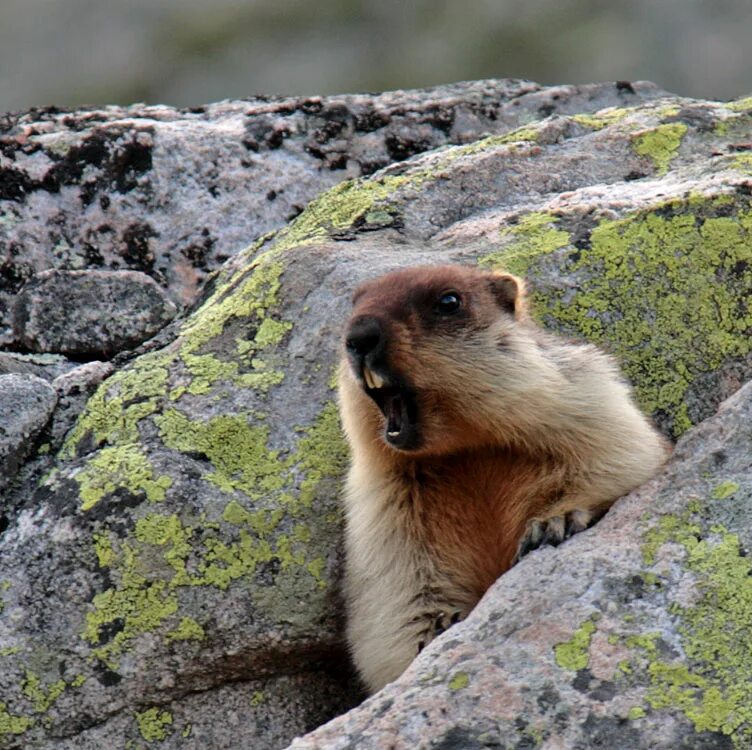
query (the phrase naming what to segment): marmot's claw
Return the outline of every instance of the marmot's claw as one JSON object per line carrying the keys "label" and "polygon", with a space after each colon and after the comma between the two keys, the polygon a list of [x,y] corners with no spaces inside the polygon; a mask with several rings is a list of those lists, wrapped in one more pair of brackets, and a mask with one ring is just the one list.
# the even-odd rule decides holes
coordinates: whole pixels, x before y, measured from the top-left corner
{"label": "marmot's claw", "polygon": [[462,619],[462,613],[456,610],[449,613],[442,611],[431,613],[427,613],[426,617],[431,619],[431,624],[424,630],[420,634],[421,637],[418,643],[417,653],[420,653],[433,639],[447,630]]}
{"label": "marmot's claw", "polygon": [[562,516],[556,516],[546,519],[533,519],[529,521],[526,530],[519,543],[515,559],[515,563],[531,551],[545,545],[556,546],[575,534],[588,529],[602,517],[604,511],[596,510],[577,509],[569,512]]}

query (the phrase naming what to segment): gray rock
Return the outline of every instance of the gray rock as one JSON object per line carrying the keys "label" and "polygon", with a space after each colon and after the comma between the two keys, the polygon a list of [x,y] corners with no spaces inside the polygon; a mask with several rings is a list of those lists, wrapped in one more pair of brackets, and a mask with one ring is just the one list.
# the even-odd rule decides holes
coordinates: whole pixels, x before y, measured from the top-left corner
{"label": "gray rock", "polygon": [[638,750],[689,748],[744,748],[752,746],[752,658],[748,646],[752,632],[750,609],[752,466],[752,386],[750,382],[723,404],[718,414],[687,434],[678,445],[672,460],[659,477],[618,502],[594,530],[580,534],[557,549],[546,548],[531,554],[496,583],[468,618],[432,643],[400,678],[356,709],[290,745],[291,750],[455,747],[628,748]]}
{"label": "gray rock", "polygon": [[75,357],[110,357],[121,351],[131,349],[152,336],[172,320],[177,311],[162,289],[147,275],[134,271],[52,271],[41,272],[31,278],[19,293],[14,305],[13,332],[19,345],[36,352],[59,353]]}
{"label": "gray rock", "polygon": [[[748,261],[752,216],[748,158],[739,148],[749,142],[752,102],[727,105],[672,98],[586,116],[555,116],[512,133],[427,153],[356,181],[336,186],[315,200],[295,220],[228,261],[171,341],[116,370],[94,393],[44,479],[20,487],[0,541],[0,580],[10,581],[0,619],[0,690],[6,745],[41,746],[76,742],[86,731],[104,746],[138,742],[156,748],[159,736],[137,722],[145,711],[163,727],[189,704],[204,733],[216,728],[216,747],[265,744],[256,730],[244,729],[231,742],[222,732],[221,693],[229,684],[301,676],[330,685],[335,699],[305,692],[288,708],[283,729],[273,720],[264,734],[270,746],[306,731],[309,719],[330,717],[356,696],[350,677],[327,671],[344,662],[338,583],[341,553],[339,483],[348,459],[338,425],[332,379],[350,291],[362,279],[401,265],[454,261],[508,268],[529,277],[538,316],[546,326],[609,346],[622,361],[644,407],[675,437],[715,410],[722,399],[752,375],[749,301],[752,279]],[[603,606],[620,608],[631,595],[586,559],[580,572],[555,563],[573,544],[530,559],[551,561],[544,587],[517,597],[507,626],[503,610],[497,617],[503,632],[528,618],[534,623],[552,592],[579,596],[581,582]],[[502,689],[486,686],[485,699],[505,722],[516,709]],[[566,643],[584,623],[558,615],[557,643]],[[476,742],[462,726],[441,741],[446,748]],[[607,747],[612,726],[597,714],[589,724]],[[604,689],[622,697],[642,688],[612,678]],[[559,704],[540,681],[531,683],[531,700]],[[555,710],[518,746],[557,727]],[[554,669],[531,652],[526,674]],[[279,717],[279,692],[265,711]],[[447,679],[460,691],[466,678],[453,673]]]}
{"label": "gray rock", "polygon": [[57,398],[54,389],[44,380],[34,375],[8,374],[0,374],[0,490],[4,489],[11,481],[23,461],[33,448],[35,440],[47,423],[55,407]]}
{"label": "gray rock", "polygon": [[35,273],[51,269],[78,270],[86,268],[131,269],[147,273],[168,290],[172,299],[184,305],[195,300],[208,274],[260,235],[283,226],[320,192],[344,180],[369,174],[391,163],[448,144],[467,143],[483,135],[503,132],[554,113],[593,112],[606,106],[630,106],[664,94],[655,86],[647,83],[544,87],[533,82],[508,79],[455,84],[417,91],[399,91],[382,94],[227,101],[187,111],[164,106],[109,107],[73,112],[42,110],[8,115],[0,120],[0,344],[10,342],[7,309],[23,283]]}
{"label": "gray rock", "polygon": [[87,363],[56,377],[52,384],[57,394],[57,407],[49,431],[50,446],[52,450],[58,450],[66,434],[73,426],[79,415],[83,410],[87,401],[102,381],[111,374],[114,369],[112,363],[95,361]]}
{"label": "gray rock", "polygon": [[16,352],[0,351],[0,374],[32,374],[49,381],[53,380],[59,376],[75,368],[77,364],[62,356],[51,354],[24,354]]}

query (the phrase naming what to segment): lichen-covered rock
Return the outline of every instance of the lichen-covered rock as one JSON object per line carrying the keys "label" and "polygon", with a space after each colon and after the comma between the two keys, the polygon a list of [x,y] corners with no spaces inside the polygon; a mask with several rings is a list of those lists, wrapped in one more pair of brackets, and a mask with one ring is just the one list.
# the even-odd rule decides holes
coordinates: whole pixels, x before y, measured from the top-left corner
{"label": "lichen-covered rock", "polygon": [[545,548],[529,556],[496,583],[468,619],[431,644],[400,679],[355,710],[291,745],[295,750],[402,747],[625,748],[640,750],[752,747],[752,578],[750,512],[752,503],[752,386],[750,382],[723,404],[717,415],[686,434],[662,475],[617,503],[596,529],[578,535],[558,549]]}
{"label": "lichen-covered rock", "polygon": [[24,285],[14,302],[13,317],[13,334],[17,344],[32,352],[57,353],[80,358],[110,357],[119,352],[133,348],[154,335],[175,317],[177,309],[153,279],[143,273],[134,271],[71,271],[49,270],[35,275]]}
{"label": "lichen-covered rock", "polygon": [[48,430],[50,450],[59,450],[65,436],[73,426],[88,400],[102,381],[112,373],[113,365],[108,362],[92,361],[74,368],[56,377],[52,384],[57,394],[57,403],[52,423]]}
{"label": "lichen-covered rock", "polygon": [[0,490],[10,483],[25,458],[34,449],[34,441],[47,423],[55,407],[57,400],[55,390],[44,380],[34,375],[24,374],[0,374]]}
{"label": "lichen-covered rock", "polygon": [[[314,687],[287,713],[284,731],[270,728],[267,742],[252,734],[254,747],[269,747],[358,698],[348,678],[328,675],[325,666],[343,661],[337,588],[341,544],[338,489],[347,458],[334,407],[333,372],[350,290],[363,278],[406,264],[455,261],[505,267],[529,277],[538,314],[544,325],[606,345],[620,357],[642,403],[668,432],[677,436],[713,412],[722,399],[752,375],[750,232],[752,228],[750,162],[742,149],[752,135],[752,100],[725,105],[671,97],[634,107],[555,117],[469,144],[437,150],[327,191],[286,227],[257,241],[226,264],[172,341],[135,359],[101,384],[64,443],[47,476],[14,496],[14,512],[0,541],[0,578],[10,581],[0,619],[0,647],[7,651],[0,674],[0,734],[8,745],[55,747],[88,732],[101,743],[180,743],[190,704],[204,733],[223,718],[216,698],[228,684],[276,683],[280,675],[316,674],[341,698],[322,707]],[[501,713],[512,710],[498,691],[487,695]],[[567,592],[566,572],[560,570],[550,587]],[[608,581],[597,579],[605,602]],[[183,747],[203,746],[188,736]],[[525,599],[514,604],[524,616]]]}
{"label": "lichen-covered rock", "polygon": [[299,213],[318,193],[348,178],[369,174],[391,163],[443,145],[469,142],[485,134],[500,133],[553,113],[593,112],[604,107],[632,105],[662,94],[653,84],[630,83],[543,87],[530,81],[500,80],[449,85],[426,90],[367,95],[229,101],[185,111],[163,106],[111,107],[73,112],[48,109],[0,117],[0,345],[10,342],[7,309],[13,296],[31,275],[48,269],[77,270],[86,268],[131,269],[145,272],[167,288],[176,303],[194,301],[207,274],[263,233],[278,228]]}

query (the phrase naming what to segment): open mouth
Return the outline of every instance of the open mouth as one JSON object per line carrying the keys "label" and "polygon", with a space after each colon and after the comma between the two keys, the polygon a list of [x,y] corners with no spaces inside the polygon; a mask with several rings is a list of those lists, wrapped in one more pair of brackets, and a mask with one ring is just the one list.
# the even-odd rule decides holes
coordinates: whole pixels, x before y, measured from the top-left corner
{"label": "open mouth", "polygon": [[385,432],[385,441],[393,447],[403,450],[417,449],[419,443],[417,401],[414,394],[410,389],[390,375],[380,374],[364,365],[362,373],[365,392],[376,404],[386,419]]}

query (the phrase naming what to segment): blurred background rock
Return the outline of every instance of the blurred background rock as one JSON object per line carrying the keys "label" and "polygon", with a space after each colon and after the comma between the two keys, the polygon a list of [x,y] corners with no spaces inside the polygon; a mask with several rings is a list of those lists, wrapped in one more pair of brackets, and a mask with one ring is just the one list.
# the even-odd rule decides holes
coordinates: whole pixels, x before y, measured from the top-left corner
{"label": "blurred background rock", "polygon": [[240,98],[258,94],[323,94],[419,87],[449,81],[508,76],[528,78],[544,83],[572,83],[619,79],[651,79],[674,93],[725,100],[752,91],[752,55],[749,51],[752,10],[749,0],[414,0],[66,0],[3,0],[0,4],[0,112],[50,104],[69,107],[85,104],[145,102],[189,106],[227,98]]}

